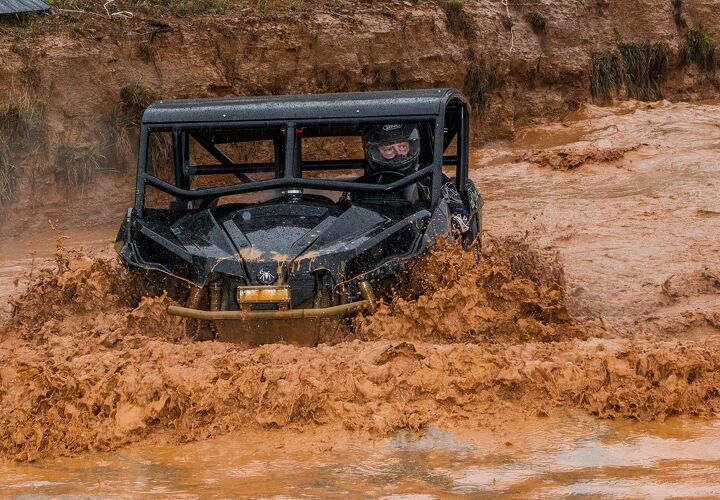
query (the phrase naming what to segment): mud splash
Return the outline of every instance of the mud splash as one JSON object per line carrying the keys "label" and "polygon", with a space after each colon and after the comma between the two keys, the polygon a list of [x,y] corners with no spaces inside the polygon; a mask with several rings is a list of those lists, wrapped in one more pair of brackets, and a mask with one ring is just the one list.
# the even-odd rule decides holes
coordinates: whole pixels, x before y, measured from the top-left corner
{"label": "mud splash", "polygon": [[39,343],[47,341],[53,336],[72,335],[80,331],[90,336],[101,337],[104,344],[111,338],[141,333],[151,337],[162,335],[165,340],[178,341],[183,339],[183,330],[179,322],[165,314],[164,310],[171,301],[164,295],[158,297],[144,296],[147,290],[141,276],[130,273],[118,259],[112,258],[93,257],[81,250],[66,250],[63,245],[63,238],[59,237],[54,257],[54,266],[41,268],[37,273],[30,272],[23,278],[30,282],[26,290],[18,296],[9,300],[12,308],[10,326],[24,338]]}
{"label": "mud splash", "polygon": [[547,167],[557,170],[574,170],[581,167],[586,164],[597,163],[605,163],[618,166],[620,160],[622,160],[626,153],[636,150],[639,146],[626,148],[610,148],[600,149],[592,147],[584,148],[555,148],[547,150],[537,150],[523,155],[520,161],[526,161],[542,167]]}
{"label": "mud splash", "polygon": [[573,338],[584,338],[593,333],[593,326],[588,322],[578,322],[572,319],[565,304],[565,283],[563,270],[556,254],[542,255],[526,240],[518,238],[497,239],[487,235],[484,241],[484,253],[481,258],[475,253],[447,243],[439,245],[412,266],[402,286],[391,304],[382,306],[374,315],[358,320],[357,333],[364,340],[393,339],[418,340],[433,342],[477,342],[502,339],[511,342],[534,340],[546,341]]}
{"label": "mud splash", "polygon": [[[432,254],[411,272],[424,277],[415,297],[402,293],[375,316],[357,320],[357,339],[311,349],[275,344],[251,349],[216,342],[193,343],[184,338],[182,324],[165,316],[166,296],[139,298],[136,280],[115,260],[93,258],[81,252],[56,254],[54,269],[43,270],[14,302],[14,316],[0,334],[0,456],[22,461],[115,448],[139,441],[176,443],[197,440],[248,428],[327,429],[382,437],[401,429],[419,430],[429,425],[480,428],[509,413],[544,416],[557,407],[579,407],[597,416],[661,419],[674,414],[712,415],[720,411],[720,342],[709,340],[702,343],[619,338],[596,323],[575,321],[565,310],[562,269],[557,262],[534,251],[525,240],[497,239],[490,244],[478,264],[473,254],[454,250]],[[438,269],[452,269],[440,277]]]}

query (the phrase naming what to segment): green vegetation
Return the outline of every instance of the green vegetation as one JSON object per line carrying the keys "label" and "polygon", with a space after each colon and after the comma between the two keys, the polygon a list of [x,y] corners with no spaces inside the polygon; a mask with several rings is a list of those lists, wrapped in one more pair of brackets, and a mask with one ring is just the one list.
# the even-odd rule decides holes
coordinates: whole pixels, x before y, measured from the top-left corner
{"label": "green vegetation", "polygon": [[30,36],[36,34],[37,29],[50,17],[40,13],[29,12],[29,13],[10,15],[6,15],[0,16],[0,34],[8,33],[13,34],[21,34],[24,36]]}
{"label": "green vegetation", "polygon": [[64,9],[77,10],[88,10],[88,7],[90,7],[92,0],[51,0],[46,3],[56,8]]}
{"label": "green vegetation", "polygon": [[443,0],[440,5],[445,13],[447,20],[448,28],[450,32],[458,36],[469,38],[473,37],[476,31],[474,23],[472,19],[465,11],[465,3],[461,0]]}
{"label": "green vegetation", "polygon": [[[624,42],[616,30],[616,50],[595,54],[593,58],[593,67],[590,79],[591,94],[594,99],[609,100],[624,87],[628,96],[641,100],[654,100],[662,98],[662,86],[667,79],[669,71],[670,49],[667,43],[650,41]],[[702,27],[687,28],[685,41],[680,45],[680,61],[682,65],[696,64],[700,69],[709,74],[715,71],[719,65],[718,54],[715,42]],[[673,5],[678,13],[682,5],[682,0],[673,0]]]}
{"label": "green vegetation", "polygon": [[444,6],[445,8],[454,12],[457,14],[463,11],[465,6],[463,0],[444,0]]}
{"label": "green vegetation", "polygon": [[613,52],[603,52],[593,55],[593,68],[590,80],[591,88],[591,94],[594,99],[610,100],[614,92],[620,90],[623,80],[623,75],[622,64],[618,55]]}
{"label": "green vegetation", "polygon": [[145,109],[154,101],[159,99],[159,95],[141,83],[137,83],[122,88],[120,92],[120,98],[117,107],[117,112],[128,121],[128,125],[137,125]]}
{"label": "green vegetation", "polygon": [[67,144],[62,144],[58,149],[56,156],[55,181],[66,188],[78,189],[83,187],[98,174],[109,170],[103,165],[105,157],[95,149],[91,148],[79,148],[71,146]]}
{"label": "green vegetation", "polygon": [[[182,17],[203,14],[222,14],[235,10],[245,8],[253,8],[261,12],[269,12],[279,10],[301,10],[307,7],[305,0],[136,0],[136,4],[140,6],[160,8]],[[341,2],[336,1],[326,3],[330,4],[338,4]]]}
{"label": "green vegetation", "polygon": [[[182,16],[201,14],[219,14],[227,12],[231,8],[233,3],[240,3],[229,0],[142,0],[137,4],[149,6],[159,6],[165,8],[174,14]],[[261,0],[257,3],[263,2],[266,3],[272,0]]]}
{"label": "green vegetation", "polygon": [[491,98],[491,94],[501,88],[503,84],[497,65],[492,65],[484,59],[477,60],[476,58],[471,56],[471,62],[466,72],[464,84],[464,91],[473,105],[477,108],[481,115],[485,114],[489,106]]}
{"label": "green vegetation", "polygon": [[545,32],[547,27],[547,20],[543,15],[536,12],[530,12],[525,15],[525,19],[531,27],[533,31],[537,36]]}
{"label": "green vegetation", "polygon": [[618,39],[617,46],[621,56],[624,75],[624,83],[629,96],[643,101],[660,99],[662,96],[660,87],[666,81],[669,69],[669,46],[663,42],[652,43],[647,40],[639,42],[624,42]]}
{"label": "green vegetation", "polygon": [[661,86],[666,81],[669,70],[669,46],[663,42],[651,42],[647,40],[636,42],[624,42],[616,31],[616,51],[611,51],[598,53],[593,56],[593,67],[590,79],[591,94],[594,99],[609,100],[624,87],[628,96],[641,100],[654,100],[662,98]]}
{"label": "green vegetation", "polygon": [[118,160],[129,159],[134,153],[133,141],[136,137],[136,131],[139,125],[144,110],[154,101],[159,99],[159,95],[141,83],[136,83],[121,89],[118,101],[111,109],[109,120],[111,146]]}
{"label": "green vegetation", "polygon": [[41,151],[45,144],[45,129],[42,124],[43,104],[37,100],[24,76],[21,83],[11,82],[9,86],[4,93],[0,93],[0,212],[15,198],[19,183],[20,168],[14,161],[22,157],[23,161]]}
{"label": "green vegetation", "polygon": [[693,62],[706,73],[713,73],[717,68],[719,64],[719,60],[716,43],[701,26],[688,28],[686,35],[686,40],[680,45],[680,60],[682,65],[688,65]]}
{"label": "green vegetation", "polygon": [[7,205],[14,200],[19,184],[19,175],[17,167],[11,162],[10,157],[9,148],[6,140],[0,141],[0,212],[2,212]]}
{"label": "green vegetation", "polygon": [[42,107],[39,103],[27,89],[23,87],[11,86],[8,92],[3,96],[0,102],[0,133],[7,137],[22,138],[28,135],[39,127],[42,113]]}

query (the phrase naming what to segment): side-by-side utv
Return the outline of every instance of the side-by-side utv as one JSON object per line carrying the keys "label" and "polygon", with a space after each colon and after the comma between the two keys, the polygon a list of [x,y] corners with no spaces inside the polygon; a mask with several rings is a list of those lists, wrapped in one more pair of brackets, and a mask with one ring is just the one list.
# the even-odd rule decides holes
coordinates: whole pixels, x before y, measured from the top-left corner
{"label": "side-by-side utv", "polygon": [[[479,245],[482,201],[468,177],[469,106],[463,94],[453,89],[159,101],[151,105],[142,117],[135,203],[127,212],[117,237],[116,248],[131,269],[144,271],[185,306],[169,306],[168,313],[192,319],[216,339],[254,344],[282,341],[312,345],[317,342],[320,325],[325,318],[336,319],[364,310],[374,310],[379,285],[393,279],[405,264],[429,249],[441,237],[454,238],[447,202],[441,192],[443,172],[453,180],[469,216],[470,230],[463,235],[465,245]],[[419,166],[409,174],[368,177],[361,136],[370,125],[417,123],[420,145]]]}

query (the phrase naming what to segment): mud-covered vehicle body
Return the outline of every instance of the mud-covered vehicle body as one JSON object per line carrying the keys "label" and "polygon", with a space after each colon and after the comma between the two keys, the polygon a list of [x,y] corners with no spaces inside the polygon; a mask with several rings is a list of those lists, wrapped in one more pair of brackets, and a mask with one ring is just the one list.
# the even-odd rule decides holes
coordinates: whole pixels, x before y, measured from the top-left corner
{"label": "mud-covered vehicle body", "polygon": [[[195,320],[220,340],[255,343],[282,341],[311,344],[316,341],[322,318],[336,319],[374,306],[378,285],[394,277],[403,265],[432,247],[440,236],[453,237],[447,203],[440,192],[444,169],[452,177],[470,216],[470,230],[465,236],[466,244],[479,241],[481,200],[468,176],[468,144],[469,108],[466,100],[456,89],[429,90],[161,101],[152,104],[144,113],[141,124],[135,205],[128,210],[117,237],[116,248],[131,269],[146,270],[186,306],[171,306],[167,312]],[[366,165],[360,142],[362,131],[370,125],[413,122],[420,126],[421,154],[416,172],[379,183],[362,178]],[[420,183],[425,183],[424,196],[406,194]]]}

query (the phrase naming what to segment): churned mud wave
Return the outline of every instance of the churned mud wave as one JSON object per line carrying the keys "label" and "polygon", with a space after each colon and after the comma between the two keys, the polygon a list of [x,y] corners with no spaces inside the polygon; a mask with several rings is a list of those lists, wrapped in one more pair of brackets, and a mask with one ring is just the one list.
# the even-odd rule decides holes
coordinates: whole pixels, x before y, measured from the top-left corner
{"label": "churned mud wave", "polygon": [[483,257],[472,251],[465,251],[459,246],[446,244],[437,246],[426,256],[421,258],[412,265],[399,292],[391,303],[382,307],[373,315],[358,322],[357,334],[365,340],[387,339],[404,339],[446,343],[463,342],[549,340],[587,337],[594,329],[589,322],[580,323],[572,319],[565,304],[565,280],[563,270],[556,254],[542,255],[525,240],[517,238],[498,239],[486,237]]}
{"label": "churned mud wave", "polygon": [[[601,417],[661,419],[674,414],[712,415],[720,411],[720,340],[661,340],[648,331],[640,335],[608,329],[601,321],[573,318],[565,306],[565,285],[562,267],[556,256],[536,251],[525,238],[489,238],[481,256],[446,245],[410,268],[407,281],[416,287],[400,287],[395,298],[372,316],[357,318],[347,339],[311,349],[277,344],[253,348],[214,342],[192,342],[185,337],[182,322],[166,315],[167,296],[141,297],[141,283],[116,260],[58,249],[53,267],[34,273],[26,290],[12,300],[13,314],[0,333],[0,456],[23,461],[115,448],[138,441],[186,442],[246,428],[285,428],[301,430],[310,426],[383,436],[400,429],[419,429],[429,425],[483,427],[511,412],[543,416],[556,407],[576,407]],[[667,293],[683,293],[671,280]]]}

